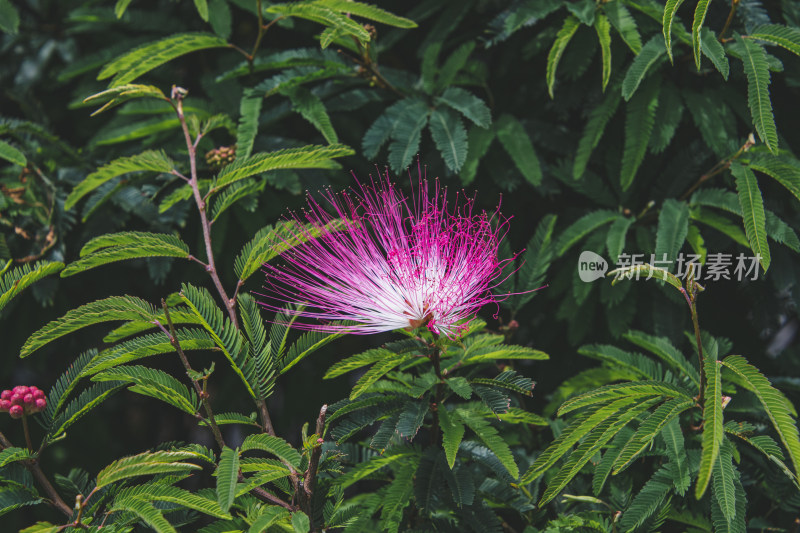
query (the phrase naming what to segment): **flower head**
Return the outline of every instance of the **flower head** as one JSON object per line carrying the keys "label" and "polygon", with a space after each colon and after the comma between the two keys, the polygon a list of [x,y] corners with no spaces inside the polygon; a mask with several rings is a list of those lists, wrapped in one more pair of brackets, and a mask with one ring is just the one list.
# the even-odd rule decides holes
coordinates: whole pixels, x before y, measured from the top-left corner
{"label": "flower head", "polygon": [[8,412],[12,418],[21,418],[23,414],[31,414],[40,412],[45,409],[47,404],[44,392],[40,389],[34,386],[25,386],[19,385],[10,390],[3,390],[0,394],[0,412]]}
{"label": "flower head", "polygon": [[[301,238],[307,243],[282,253],[283,265],[265,265],[268,283],[265,295],[272,301],[308,306],[308,310],[294,312],[317,323],[294,323],[299,328],[364,334],[425,326],[435,333],[452,337],[462,330],[480,307],[497,301],[492,291],[505,265],[513,259],[498,260],[498,248],[505,222],[499,223],[483,213],[473,214],[473,199],[457,198],[453,208],[448,207],[445,190],[441,189],[437,180],[431,195],[428,182],[420,178],[413,199],[406,198],[386,176],[339,195],[326,191],[323,195],[335,213],[330,214],[312,198],[302,216],[295,215],[294,233],[286,242]],[[280,304],[261,302],[268,309],[280,310]],[[349,321],[351,325],[331,324],[340,320]],[[340,228],[328,230],[338,219]]]}

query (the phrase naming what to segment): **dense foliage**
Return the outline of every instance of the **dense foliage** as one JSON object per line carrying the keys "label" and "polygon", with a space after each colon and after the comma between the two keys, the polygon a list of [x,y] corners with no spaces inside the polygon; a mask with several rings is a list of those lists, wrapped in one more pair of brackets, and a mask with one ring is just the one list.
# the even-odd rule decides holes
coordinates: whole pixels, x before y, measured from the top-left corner
{"label": "dense foliage", "polygon": [[[0,311],[4,364],[0,424],[0,515],[8,531],[199,531],[205,533],[280,531],[697,531],[794,530],[800,511],[800,443],[793,403],[800,388],[798,356],[800,149],[800,7],[793,0],[552,0],[399,2],[222,0],[120,0],[112,1],[0,0]],[[306,190],[343,189],[386,169],[414,197],[418,172],[473,200],[501,227],[500,257],[512,258],[494,290],[500,300],[453,337],[439,334],[427,318],[392,333],[359,337],[329,330],[296,331],[297,306],[271,314],[258,305],[264,263],[280,268],[282,255],[312,239],[335,238],[346,219],[298,228]]]}

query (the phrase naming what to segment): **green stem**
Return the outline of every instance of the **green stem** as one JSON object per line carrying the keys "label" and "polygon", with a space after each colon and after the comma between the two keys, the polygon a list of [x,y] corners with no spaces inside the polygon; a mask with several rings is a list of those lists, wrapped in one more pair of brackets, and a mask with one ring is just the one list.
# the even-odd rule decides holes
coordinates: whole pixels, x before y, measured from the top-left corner
{"label": "green stem", "polygon": [[201,400],[205,411],[208,422],[220,450],[226,446],[220,430],[215,420],[208,396],[202,388],[197,380],[192,376],[194,372],[177,338],[173,323],[171,319],[166,301],[162,298],[162,304],[169,329],[169,338],[170,342],[178,354],[189,378],[192,383],[197,395]]}
{"label": "green stem", "polygon": [[434,396],[434,402],[432,406],[433,419],[432,436],[431,441],[433,445],[437,445],[440,439],[441,430],[438,411],[441,407],[441,403],[443,395],[444,378],[441,371],[441,347],[438,342],[439,336],[433,332],[434,340],[433,351],[430,358],[434,368],[435,374],[439,381],[435,387]]}

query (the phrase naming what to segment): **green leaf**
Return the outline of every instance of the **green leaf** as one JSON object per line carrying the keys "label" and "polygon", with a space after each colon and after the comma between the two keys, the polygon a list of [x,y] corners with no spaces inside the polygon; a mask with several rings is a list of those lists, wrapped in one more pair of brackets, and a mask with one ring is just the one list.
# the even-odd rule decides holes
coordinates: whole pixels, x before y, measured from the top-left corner
{"label": "green leaf", "polygon": [[594,407],[580,413],[572,419],[570,423],[544,451],[540,453],[522,477],[521,483],[526,484],[531,482],[540,476],[552,466],[589,432],[609,418],[618,414],[637,401],[631,397],[621,397],[605,405]]}
{"label": "green leaf", "polygon": [[745,518],[747,503],[747,497],[741,482],[738,470],[734,467],[731,471],[735,503],[735,516],[728,518],[722,508],[722,503],[717,493],[717,487],[712,485],[711,518],[713,523],[714,531],[721,533],[745,533],[746,529],[746,522]]}
{"label": "green leaf", "polygon": [[0,30],[6,33],[12,34],[16,34],[19,28],[20,20],[19,14],[17,10],[9,0],[0,0]]}
{"label": "green leaf", "polygon": [[259,120],[264,96],[252,90],[245,90],[240,102],[239,107],[240,116],[236,136],[237,158],[246,159],[250,157],[252,153],[254,140],[258,132]]}
{"label": "green leaf", "polygon": [[700,40],[701,48],[702,52],[711,60],[715,67],[727,82],[730,68],[725,51],[714,32],[707,28],[702,28]]}
{"label": "green leaf", "polygon": [[99,383],[83,391],[79,396],[69,403],[60,415],[54,416],[51,422],[46,440],[52,442],[62,435],[69,427],[75,423],[83,416],[121,388],[121,385],[117,383]]}
{"label": "green leaf", "polygon": [[654,515],[663,504],[668,495],[671,488],[670,478],[670,474],[666,469],[662,468],[656,472],[634,496],[629,506],[624,512],[619,522],[619,526],[622,531],[632,531],[643,524],[647,519]]}
{"label": "green leaf", "polygon": [[161,511],[157,509],[151,504],[142,498],[131,497],[125,498],[121,497],[115,499],[113,504],[109,508],[109,512],[120,511],[127,511],[134,514],[157,533],[177,533],[176,529],[170,524]]}
{"label": "green leaf", "polygon": [[97,79],[102,80],[114,76],[109,86],[115,88],[125,85],[153,69],[176,58],[191,52],[210,48],[229,47],[228,43],[224,40],[215,35],[207,33],[186,33],[173,35],[162,40],[140,46],[120,56],[104,67],[98,75]]}
{"label": "green leaf", "polygon": [[301,511],[297,511],[292,514],[292,527],[295,533],[308,533],[310,530],[310,521],[307,515]]}
{"label": "green leaf", "polygon": [[[414,475],[418,465],[412,461],[406,461],[399,465],[395,464],[393,469],[395,474],[394,478],[388,487],[382,502],[381,521],[381,531],[385,531],[389,533],[399,533],[400,527],[403,517],[403,510],[410,505],[413,500],[414,482]],[[330,521],[326,522],[331,526]]]}
{"label": "green leaf", "polygon": [[284,440],[278,437],[262,433],[248,436],[241,445],[241,452],[253,450],[259,450],[268,452],[276,456],[283,461],[291,465],[295,468],[299,468],[301,461],[301,455]]}
{"label": "green leaf", "polygon": [[663,153],[671,144],[681,123],[683,116],[685,107],[680,96],[687,93],[678,90],[673,84],[663,84],[659,96],[659,102],[654,121],[654,130],[651,136],[648,148],[649,152],[656,154]]}
{"label": "green leaf", "polygon": [[796,412],[788,399],[772,386],[767,378],[741,356],[737,355],[730,355],[721,362],[743,379],[743,385],[757,396],[780,438],[788,452],[794,466],[796,479],[800,479],[797,473],[800,466],[800,440],[796,423],[794,419]]}
{"label": "green leaf", "polygon": [[502,421],[514,424],[523,424],[541,426],[545,426],[549,425],[548,420],[538,415],[519,408],[511,407],[504,413],[494,414],[496,413],[487,413],[486,418],[498,418]]}
{"label": "green leaf", "polygon": [[780,46],[800,56],[800,29],[778,24],[767,24],[758,27],[746,37],[750,39],[756,39]]}
{"label": "green leaf", "polygon": [[383,348],[376,348],[354,355],[345,358],[337,362],[328,369],[323,379],[332,379],[340,376],[352,371],[377,362],[396,355],[394,352]]}
{"label": "green leaf", "polygon": [[737,37],[737,41],[741,46],[742,60],[748,83],[748,103],[756,130],[759,136],[773,154],[778,152],[778,137],[773,115],[769,92],[770,77],[766,53],[762,46],[751,40]]}
{"label": "green leaf", "polygon": [[284,357],[279,357],[280,374],[284,374],[307,356],[329,343],[345,335],[345,333],[334,333],[322,331],[311,331],[302,335],[290,348]]}
{"label": "green leaf", "polygon": [[249,356],[255,363],[257,374],[257,384],[256,391],[261,399],[265,399],[271,394],[277,367],[270,340],[268,340],[266,329],[257,304],[254,298],[248,294],[242,294],[238,299],[243,328],[247,336]]}
{"label": "green leaf", "polygon": [[514,117],[509,114],[503,114],[494,124],[497,138],[527,182],[536,187],[542,184],[542,172],[539,160],[532,143],[523,125]]}
{"label": "green leaf", "polygon": [[673,59],[671,41],[672,26],[675,14],[684,0],[667,0],[664,10],[663,17],[663,34],[665,43],[665,47],[671,63]]}
{"label": "green leaf", "polygon": [[603,5],[603,9],[611,24],[621,36],[623,40],[634,54],[638,54],[642,47],[641,38],[635,21],[626,7],[620,0],[611,0]]}
{"label": "green leaf", "polygon": [[702,451],[696,487],[696,496],[699,500],[704,494],[710,481],[712,470],[719,454],[724,435],[724,425],[722,403],[722,385],[720,373],[721,362],[707,359],[704,363],[704,371],[706,378],[706,383],[703,414],[704,420],[702,439]]}
{"label": "green leaf", "polygon": [[255,399],[258,397],[254,390],[255,380],[253,361],[246,361],[247,354],[244,348],[244,340],[242,334],[232,322],[224,316],[222,311],[216,304],[208,291],[204,288],[199,289],[189,284],[184,283],[181,287],[180,298],[198,318],[200,323],[206,330],[231,364],[232,369],[238,375],[251,397]]}
{"label": "green leaf", "polygon": [[217,502],[223,512],[228,512],[235,498],[239,469],[239,450],[226,447],[222,449],[216,474],[217,478],[216,487]]}
{"label": "green leaf", "polygon": [[[569,457],[565,464],[549,482],[547,488],[542,495],[538,505],[542,506],[551,501],[598,452],[624,427],[639,414],[648,409],[658,400],[652,400],[640,402],[623,409],[618,413],[600,423],[592,430],[578,447]],[[523,482],[528,477],[523,475]]]}
{"label": "green leaf", "polygon": [[207,0],[193,0],[197,11],[200,16],[205,22],[209,22],[209,10]]}
{"label": "green leaf", "polygon": [[412,440],[417,434],[423,423],[426,414],[428,413],[429,405],[428,401],[412,401],[406,403],[404,409],[399,413],[395,427],[395,433],[400,437],[405,439]]}
{"label": "green leaf", "polygon": [[587,165],[593,151],[597,146],[602,136],[609,121],[615,113],[621,100],[621,96],[618,91],[613,90],[606,94],[606,95],[601,103],[590,112],[589,117],[578,145],[573,165],[573,178],[577,180],[584,174]]}
{"label": "green leaf", "polygon": [[664,201],[659,216],[656,237],[655,257],[657,261],[667,260],[671,266],[675,261],[685,241],[688,232],[689,212],[688,204],[671,198]]}
{"label": "green leaf", "polygon": [[693,208],[690,212],[690,217],[694,220],[704,223],[728,236],[736,242],[744,246],[750,246],[746,236],[739,226],[723,216],[719,215],[711,210],[702,208]]}
{"label": "green leaf", "polygon": [[427,116],[428,110],[424,102],[415,98],[404,98],[388,107],[372,124],[365,133],[362,140],[362,149],[364,156],[370,159],[374,159],[377,155],[380,149],[391,137],[398,125],[400,121],[408,119],[407,112],[411,107],[415,110],[410,114],[412,118],[420,114]]}
{"label": "green leaf", "polygon": [[[623,191],[630,187],[646,153],[654,127],[656,111],[659,104],[659,98],[660,84],[649,83],[644,90],[638,92],[627,104],[625,126],[625,137],[620,174],[620,183]],[[645,52],[644,48],[637,60]]]}
{"label": "green leaf", "polygon": [[333,144],[338,143],[338,137],[333,127],[325,106],[320,98],[304,87],[295,87],[283,92],[291,99],[293,106],[293,110],[298,113],[320,132],[329,144]]}
{"label": "green leaf", "polygon": [[180,381],[163,371],[142,366],[121,366],[104,371],[92,377],[92,381],[127,382],[131,384],[130,391],[155,398],[171,405],[189,414],[193,415],[197,412],[196,408],[198,401],[196,395],[188,390]]}
{"label": "green leaf", "polygon": [[[1,158],[13,164],[23,167],[27,167],[27,160],[24,154],[20,151],[4,141],[0,140],[0,158]],[[0,0],[1,3],[4,0]]]}
{"label": "green leaf", "polygon": [[73,189],[65,201],[64,208],[69,210],[84,196],[114,178],[133,172],[150,171],[162,173],[169,173],[174,169],[174,164],[163,151],[148,150],[140,154],[128,157],[119,158],[109,163],[90,174]]}
{"label": "green leaf", "polygon": [[[470,55],[476,46],[474,41],[467,41],[456,49],[446,60],[439,70],[433,91],[437,92],[451,85],[456,76],[465,66]],[[430,87],[429,83],[426,88]]]}
{"label": "green leaf", "polygon": [[163,116],[157,116],[156,118],[138,121],[128,122],[124,122],[118,127],[107,128],[100,131],[92,140],[92,144],[99,146],[104,146],[128,142],[134,140],[146,138],[153,136],[158,133],[165,132],[176,132],[180,131],[180,121],[177,117]]}
{"label": "green leaf", "polygon": [[659,64],[662,57],[665,51],[664,45],[658,36],[653,36],[643,47],[639,54],[634,58],[624,77],[622,84],[622,96],[626,101],[630,100],[649,71]]}
{"label": "green leaf", "polygon": [[353,387],[349,397],[352,400],[369,390],[371,386],[386,374],[401,364],[415,357],[413,354],[391,354],[391,355],[375,363],[357,382]]}
{"label": "green leaf", "polygon": [[789,163],[777,157],[768,156],[766,157],[760,157],[754,161],[751,161],[749,165],[752,169],[763,173],[771,177],[777,181],[793,194],[800,201],[800,166]]}
{"label": "green leaf", "polygon": [[[645,448],[651,446],[653,441],[668,423],[678,420],[678,416],[695,405],[695,401],[680,398],[676,398],[667,401],[662,404],[642,422],[633,437],[625,443],[613,465],[614,474],[618,474],[629,466]],[[677,483],[681,481],[676,478]]]}
{"label": "green leaf", "polygon": [[666,452],[670,462],[668,463],[667,467],[671,472],[674,486],[680,495],[684,495],[689,488],[691,481],[688,460],[685,448],[684,437],[680,425],[680,420],[676,417],[665,423],[660,433],[666,445]]}
{"label": "green leaf", "polygon": [[[64,264],[59,262],[39,261],[33,264],[27,263],[9,270],[2,269],[0,275],[0,312],[14,298],[34,283],[48,276],[55,274],[64,268]],[[7,268],[11,265],[10,261],[4,266]]]}
{"label": "green leaf", "polygon": [[734,161],[731,165],[731,171],[735,179],[746,234],[752,251],[756,254],[765,273],[769,267],[771,261],[767,238],[766,221],[762,197],[756,178],[752,170]]}
{"label": "green leaf", "polygon": [[609,257],[612,262],[616,263],[625,246],[626,237],[629,227],[635,222],[635,218],[622,216],[614,221],[609,228],[606,240],[606,246],[609,253]]}
{"label": "green leaf", "polygon": [[674,347],[666,337],[660,337],[652,336],[640,331],[632,330],[623,335],[625,339],[634,344],[649,351],[678,371],[678,375],[684,375],[692,380],[695,385],[699,387],[699,375],[698,371],[686,358],[678,349]]}
{"label": "green leaf", "polygon": [[417,27],[417,24],[412,20],[393,14],[375,6],[351,0],[316,0],[316,4],[322,5],[336,11],[347,13],[391,26],[408,29]]}
{"label": "green leaf", "polygon": [[124,232],[102,235],[91,240],[80,250],[81,259],[69,264],[61,273],[61,277],[67,277],[103,265],[123,260],[147,257],[176,257],[185,259],[189,257],[189,250],[187,245],[177,237],[172,235],[141,232]]}
{"label": "green leaf", "polygon": [[669,398],[678,398],[688,400],[692,399],[686,390],[664,381],[649,380],[651,381],[634,381],[623,383],[606,385],[580,395],[571,398],[562,404],[558,411],[559,416],[580,408],[625,397],[629,399],[644,398],[651,396],[657,396]]}
{"label": "green leaf", "polygon": [[492,451],[511,476],[515,479],[519,478],[519,470],[508,445],[493,426],[492,427],[488,421],[472,412],[458,407],[455,412],[458,416],[478,437],[484,444],[488,448]]}
{"label": "green leaf", "polygon": [[117,499],[132,497],[149,501],[154,501],[170,503],[198,511],[217,518],[230,519],[231,515],[222,511],[217,502],[208,498],[174,486],[157,483],[149,483],[125,488],[115,495]]}
{"label": "green leaf", "polygon": [[296,3],[274,4],[267,8],[267,13],[272,13],[286,17],[297,17],[306,19],[332,28],[347,35],[351,35],[357,39],[362,43],[368,43],[371,39],[369,34],[362,25],[344,15],[326,7],[317,2],[313,3],[295,2]]}
{"label": "green leaf", "polygon": [[326,233],[335,231],[341,226],[339,221],[332,222],[324,227],[315,226],[310,224],[301,226],[296,221],[280,221],[273,226],[269,225],[259,230],[253,238],[244,246],[234,262],[234,271],[241,281],[248,279],[251,275],[261,269],[263,264],[273,259],[289,249],[302,244],[313,238],[317,238]]}
{"label": "green leaf", "polygon": [[703,139],[710,149],[720,158],[727,158],[735,150],[734,143],[738,144],[738,140],[732,137],[732,132],[736,130],[732,111],[724,101],[713,91],[707,91],[703,93],[696,93],[685,90],[682,95],[693,121],[699,130]]}
{"label": "green leaf", "polygon": [[476,176],[480,162],[486,154],[491,144],[495,137],[495,131],[491,128],[483,128],[478,126],[474,126],[469,130],[468,137],[468,149],[466,158],[460,172],[460,178],[463,185],[468,185],[472,183]]}
{"label": "green leaf", "polygon": [[265,189],[266,181],[249,178],[248,179],[237,182],[227,187],[215,198],[210,211],[211,223],[215,222],[226,210],[242,199],[252,199],[257,196]]}
{"label": "green leaf", "polygon": [[594,26],[597,33],[601,49],[602,63],[602,89],[604,92],[611,76],[611,49],[610,24],[608,18],[599,12],[595,17]]}
{"label": "green leaf", "polygon": [[97,110],[90,116],[94,116],[126,102],[138,98],[153,98],[164,101],[170,101],[159,88],[148,85],[129,84],[102,91],[84,99],[83,103],[87,104],[96,100],[107,102]]}
{"label": "green leaf", "polygon": [[441,96],[436,98],[437,102],[448,106],[457,111],[476,125],[482,128],[488,128],[491,124],[491,116],[489,108],[483,101],[466,90],[456,87],[448,87]]}
{"label": "green leaf", "polygon": [[554,98],[554,89],[556,70],[564,51],[580,25],[580,21],[574,15],[570,14],[564,21],[562,28],[559,31],[548,55],[546,74],[546,80],[549,94],[551,98]]}
{"label": "green leaf", "polygon": [[223,168],[218,175],[214,190],[218,190],[225,186],[240,180],[275,169],[296,169],[319,168],[328,169],[340,167],[331,159],[354,154],[352,149],[344,145],[335,144],[330,146],[311,145],[300,148],[294,148],[265,153],[261,153],[245,158],[239,159]]}
{"label": "green leaf", "polygon": [[36,458],[36,454],[25,448],[9,447],[0,451],[0,467],[5,467],[5,466],[15,462],[28,460]]}
{"label": "green leaf", "polygon": [[[83,376],[88,376],[113,367],[147,357],[174,352],[175,348],[163,332],[139,336],[102,351],[88,364],[82,373]],[[176,332],[176,337],[183,351],[194,350],[210,350],[215,348],[216,344],[208,333],[204,330],[179,328]],[[170,316],[175,321],[179,312],[173,311]],[[157,319],[160,323],[165,324],[166,320],[162,317]],[[156,327],[153,321],[148,324],[150,328]],[[196,320],[196,316],[192,314],[192,318]]]}
{"label": "green leaf", "polygon": [[457,173],[463,165],[467,155],[467,133],[462,121],[456,113],[446,108],[439,108],[430,113],[429,124],[431,135],[437,148],[440,152],[448,168]]}
{"label": "green leaf", "polygon": [[558,257],[562,256],[574,245],[584,237],[593,231],[602,226],[617,219],[619,215],[613,211],[607,210],[599,210],[587,214],[582,217],[565,229],[559,238],[556,244],[556,254]]}
{"label": "green leaf", "polygon": [[121,18],[127,9],[132,0],[117,0],[116,4],[114,9],[116,18],[119,19]]}
{"label": "green leaf", "polygon": [[139,476],[166,473],[188,472],[194,470],[200,470],[201,467],[192,463],[182,462],[188,459],[203,459],[203,455],[193,451],[158,451],[154,452],[147,452],[122,458],[113,462],[98,473],[95,487],[99,489],[121,480]]}
{"label": "green leaf", "polygon": [[338,487],[344,489],[365,478],[377,471],[395,462],[417,454],[416,452],[405,452],[401,453],[395,453],[391,455],[375,456],[366,461],[359,463],[344,474],[336,477],[333,483]]}
{"label": "green leaf", "polygon": [[729,441],[724,443],[713,467],[712,476],[713,495],[728,523],[732,523],[736,515],[736,501],[734,479],[734,473],[732,445]]}
{"label": "green leaf", "polygon": [[632,436],[632,430],[627,427],[623,427],[612,440],[608,448],[595,468],[592,480],[592,490],[596,497],[601,494],[603,487],[611,472],[613,466],[625,442],[629,440]]}
{"label": "green leaf", "polygon": [[215,34],[226,40],[229,40],[232,30],[232,15],[227,0],[210,0],[209,7],[209,22]]}
{"label": "green leaf", "polygon": [[700,46],[700,32],[707,13],[710,0],[698,0],[698,2],[695,9],[692,27],[692,45],[695,63],[698,71],[700,70],[701,63]]}
{"label": "green leaf", "polygon": [[[413,99],[398,111],[390,132],[392,140],[389,147],[389,164],[397,172],[405,170],[411,162],[414,156],[418,153],[422,130],[428,124],[430,113],[428,107],[422,100]],[[365,134],[365,146],[367,138]]]}
{"label": "green leaf", "polygon": [[448,465],[452,470],[454,466],[458,448],[463,438],[465,432],[465,428],[456,415],[449,412],[445,406],[440,405],[438,409],[439,422],[442,432],[442,442]]}
{"label": "green leaf", "polygon": [[104,322],[126,320],[152,320],[156,310],[145,301],[131,296],[114,296],[101,300],[95,301],[70,311],[64,316],[49,323],[30,336],[21,349],[19,357],[26,357],[42,346],[62,336],[87,326]]}
{"label": "green leaf", "polygon": [[450,377],[444,381],[451,390],[461,397],[465,399],[469,399],[472,395],[473,390],[469,383],[467,379],[463,377]]}

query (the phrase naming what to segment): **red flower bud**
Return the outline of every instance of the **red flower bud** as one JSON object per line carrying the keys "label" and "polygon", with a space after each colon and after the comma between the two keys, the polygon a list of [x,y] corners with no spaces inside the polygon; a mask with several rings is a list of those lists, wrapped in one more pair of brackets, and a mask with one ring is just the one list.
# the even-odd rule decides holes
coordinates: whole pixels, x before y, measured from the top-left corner
{"label": "red flower bud", "polygon": [[45,399],[41,398],[35,399],[35,403],[37,411],[43,411],[46,407],[47,403]]}
{"label": "red flower bud", "polygon": [[4,400],[0,400],[0,412],[8,412],[12,404],[9,400],[3,399]]}
{"label": "red flower bud", "polygon": [[10,416],[15,419],[18,419],[22,417],[24,412],[22,406],[18,405],[14,405],[10,408],[9,412]]}
{"label": "red flower bud", "polygon": [[12,391],[8,390],[3,390],[1,394],[0,392],[0,399],[5,400],[10,400],[10,399],[12,395]]}
{"label": "red flower bud", "polygon": [[11,398],[10,400],[12,404],[17,405],[21,405],[23,402],[23,396],[17,393],[14,393]]}
{"label": "red flower bud", "polygon": [[33,390],[33,395],[35,399],[43,399],[45,398],[45,394],[42,390],[37,388],[34,392]]}
{"label": "red flower bud", "polygon": [[13,393],[22,395],[23,396],[29,392],[29,387],[21,385],[17,386],[15,386],[12,391]]}
{"label": "red flower bud", "polygon": [[33,405],[34,403],[34,398],[32,394],[29,393],[23,396],[23,403],[28,406]]}

